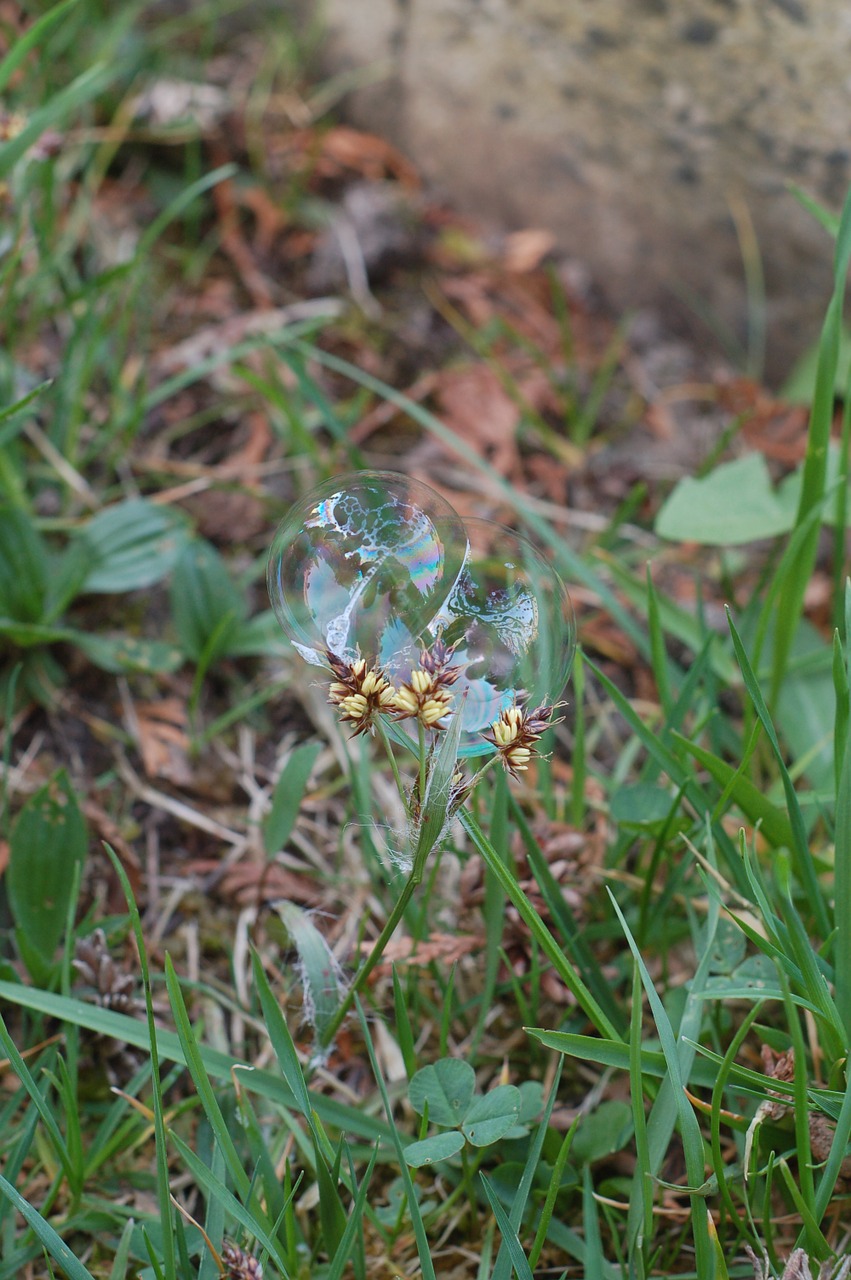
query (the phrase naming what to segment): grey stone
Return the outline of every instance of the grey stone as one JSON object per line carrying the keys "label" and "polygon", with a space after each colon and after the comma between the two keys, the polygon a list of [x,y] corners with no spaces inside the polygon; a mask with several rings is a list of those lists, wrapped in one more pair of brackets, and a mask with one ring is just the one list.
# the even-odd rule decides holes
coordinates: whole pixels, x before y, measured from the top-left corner
{"label": "grey stone", "polygon": [[543,225],[556,232],[565,251],[586,260],[616,308],[661,304],[670,318],[708,335],[695,316],[703,309],[740,334],[745,333],[748,302],[736,226],[744,212],[753,222],[765,269],[770,370],[776,378],[817,332],[830,287],[831,242],[788,191],[791,182],[837,209],[851,177],[851,5],[782,0],[326,0],[328,63],[338,69],[374,69],[375,80],[351,99],[352,118],[387,135],[406,151],[428,180],[466,210],[512,227]]}

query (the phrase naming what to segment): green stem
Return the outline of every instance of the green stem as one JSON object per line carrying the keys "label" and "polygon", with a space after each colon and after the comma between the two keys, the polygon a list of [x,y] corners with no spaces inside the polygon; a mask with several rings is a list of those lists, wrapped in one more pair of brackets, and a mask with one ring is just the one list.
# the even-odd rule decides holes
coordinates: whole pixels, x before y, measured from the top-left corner
{"label": "green stem", "polygon": [[355,998],[380,959],[393,933],[401,920],[415,890],[422,878],[422,867],[417,878],[415,866],[369,955],[358,970],[347,992],[334,1016],[326,1026],[322,1039],[322,1046],[326,1047],[332,1042],[354,1002]]}
{"label": "green stem", "polygon": [[384,747],[386,755],[392,771],[397,789],[403,804],[407,807],[407,795],[387,730],[379,716],[375,722],[376,729]]}
{"label": "green stem", "polygon": [[427,753],[425,735],[425,730],[422,721],[418,719],[417,723],[419,758],[419,798],[421,806],[424,803],[426,791]]}
{"label": "green stem", "polygon": [[[402,919],[415,890],[422,881],[426,862],[431,849],[427,845],[417,850],[410,875],[370,953],[358,970],[345,996],[333,1017],[325,1028],[321,1046],[326,1047],[331,1044],[363,986],[380,959],[396,928]],[[377,719],[376,726],[387,753],[402,800],[407,804],[407,799],[399,771],[391,749],[385,726]],[[424,732],[420,724],[420,804],[425,794],[426,749]]]}
{"label": "green stem", "polygon": [[[851,744],[845,744],[838,792],[836,800],[834,888],[834,934],[835,1002],[844,1028],[846,1053],[851,1045]],[[836,743],[835,750],[841,750],[843,744]]]}

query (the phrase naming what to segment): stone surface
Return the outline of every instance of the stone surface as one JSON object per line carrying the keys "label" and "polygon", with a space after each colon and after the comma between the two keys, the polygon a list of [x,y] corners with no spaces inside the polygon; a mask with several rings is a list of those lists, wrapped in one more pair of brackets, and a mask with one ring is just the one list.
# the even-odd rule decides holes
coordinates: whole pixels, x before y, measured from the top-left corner
{"label": "stone surface", "polygon": [[514,227],[543,224],[557,233],[562,248],[587,262],[616,307],[660,303],[669,316],[701,328],[696,313],[709,312],[743,339],[748,307],[740,240],[752,222],[765,268],[770,371],[776,378],[817,332],[830,284],[831,241],[787,190],[791,182],[838,210],[851,174],[851,5],[803,0],[325,0],[328,57],[337,69],[361,69],[372,82],[352,96],[353,117],[397,141],[428,178],[462,207]]}

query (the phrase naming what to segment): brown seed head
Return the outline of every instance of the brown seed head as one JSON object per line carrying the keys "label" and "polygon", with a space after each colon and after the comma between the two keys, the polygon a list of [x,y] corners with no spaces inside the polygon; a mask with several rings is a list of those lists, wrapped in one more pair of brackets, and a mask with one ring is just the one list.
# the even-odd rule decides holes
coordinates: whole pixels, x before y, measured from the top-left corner
{"label": "brown seed head", "polygon": [[329,687],[328,696],[329,702],[338,708],[341,720],[350,722],[354,727],[354,736],[367,732],[373,725],[376,715],[393,710],[396,691],[377,664],[369,668],[365,659],[357,659],[353,664],[328,652],[326,656],[330,667],[337,680]]}
{"label": "brown seed head", "polygon": [[227,1240],[222,1244],[221,1255],[222,1261],[226,1268],[224,1275],[226,1280],[262,1280],[262,1267],[255,1257],[241,1249],[233,1242]]}
{"label": "brown seed head", "polygon": [[561,717],[554,719],[555,706],[543,704],[528,712],[515,705],[504,709],[482,736],[495,747],[507,771],[515,777],[527,769],[531,758],[535,754],[534,745],[546,729],[560,721]]}

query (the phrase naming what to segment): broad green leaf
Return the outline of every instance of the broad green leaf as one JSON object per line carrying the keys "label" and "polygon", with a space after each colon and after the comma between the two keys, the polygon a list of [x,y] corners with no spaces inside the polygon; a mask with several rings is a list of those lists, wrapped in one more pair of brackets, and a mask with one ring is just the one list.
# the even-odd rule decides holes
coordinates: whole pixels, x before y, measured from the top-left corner
{"label": "broad green leaf", "polygon": [[441,1160],[447,1159],[461,1151],[465,1144],[465,1139],[462,1133],[456,1130],[442,1133],[410,1144],[403,1149],[406,1162],[410,1167],[417,1168],[433,1164]]}
{"label": "broad green leaf", "polygon": [[610,805],[610,815],[619,826],[631,830],[646,831],[660,828],[668,819],[675,799],[667,790],[648,783],[636,783],[620,787],[613,794]]}
{"label": "broad green leaf", "polygon": [[93,566],[83,584],[83,591],[95,593],[125,592],[149,586],[161,580],[173,569],[188,541],[188,530],[183,518],[171,510],[140,498],[119,503],[100,512],[89,521],[80,534],[93,553]]}
{"label": "broad green leaf", "polygon": [[73,629],[66,629],[63,638],[72,642],[81,649],[93,664],[106,671],[117,674],[128,672],[154,673],[176,671],[182,662],[182,654],[175,646],[162,641],[124,635],[112,636],[87,633]]}
{"label": "broad green leaf", "polygon": [[791,529],[795,519],[795,502],[784,502],[773,489],[764,457],[758,453],[751,453],[729,463],[722,464],[704,478],[686,477],[678,483],[657,516],[654,530],[661,537],[677,541],[691,541],[706,545],[737,545],[775,536]]}
{"label": "broad green leaf", "polygon": [[463,1134],[472,1145],[479,1147],[488,1146],[502,1138],[517,1123],[521,1107],[521,1093],[515,1086],[508,1084],[498,1086],[482,1096],[475,1098],[464,1116],[462,1127]]}
{"label": "broad green leaf", "polygon": [[26,511],[18,507],[8,506],[0,509],[0,614],[15,622],[38,623],[43,621],[48,575],[48,554],[46,546]]}
{"label": "broad green leaf", "polygon": [[272,856],[282,850],[291,834],[302,802],[309,777],[322,748],[321,742],[307,742],[294,749],[275,784],[271,808],[262,825],[264,846],[268,855]]}
{"label": "broad green leaf", "polygon": [[631,1105],[616,1098],[601,1103],[594,1111],[583,1117],[574,1139],[571,1154],[578,1163],[591,1163],[604,1158],[622,1149],[632,1136],[634,1126]]}
{"label": "broad green leaf", "polygon": [[446,1058],[423,1068],[412,1077],[408,1090],[409,1100],[416,1113],[423,1116],[427,1103],[429,1120],[435,1124],[446,1127],[460,1125],[469,1107],[475,1088],[475,1073],[470,1064],[463,1060]]}
{"label": "broad green leaf", "polygon": [[[230,642],[246,615],[245,601],[230,577],[224,561],[212,545],[204,540],[194,540],[185,546],[174,568],[170,586],[170,599],[172,615],[183,650],[195,662],[204,654],[209,662],[230,651]],[[212,640],[212,651],[206,652]]]}
{"label": "broad green leaf", "polygon": [[277,656],[293,652],[282,632],[274,613],[270,608],[239,624],[229,638],[229,652],[232,657]]}
{"label": "broad green leaf", "polygon": [[38,982],[44,979],[52,963],[65,926],[72,892],[87,852],[88,840],[86,827],[65,770],[59,772],[25,803],[12,830],[6,885],[17,936],[26,949],[29,968],[35,963],[38,970],[32,975]]}

